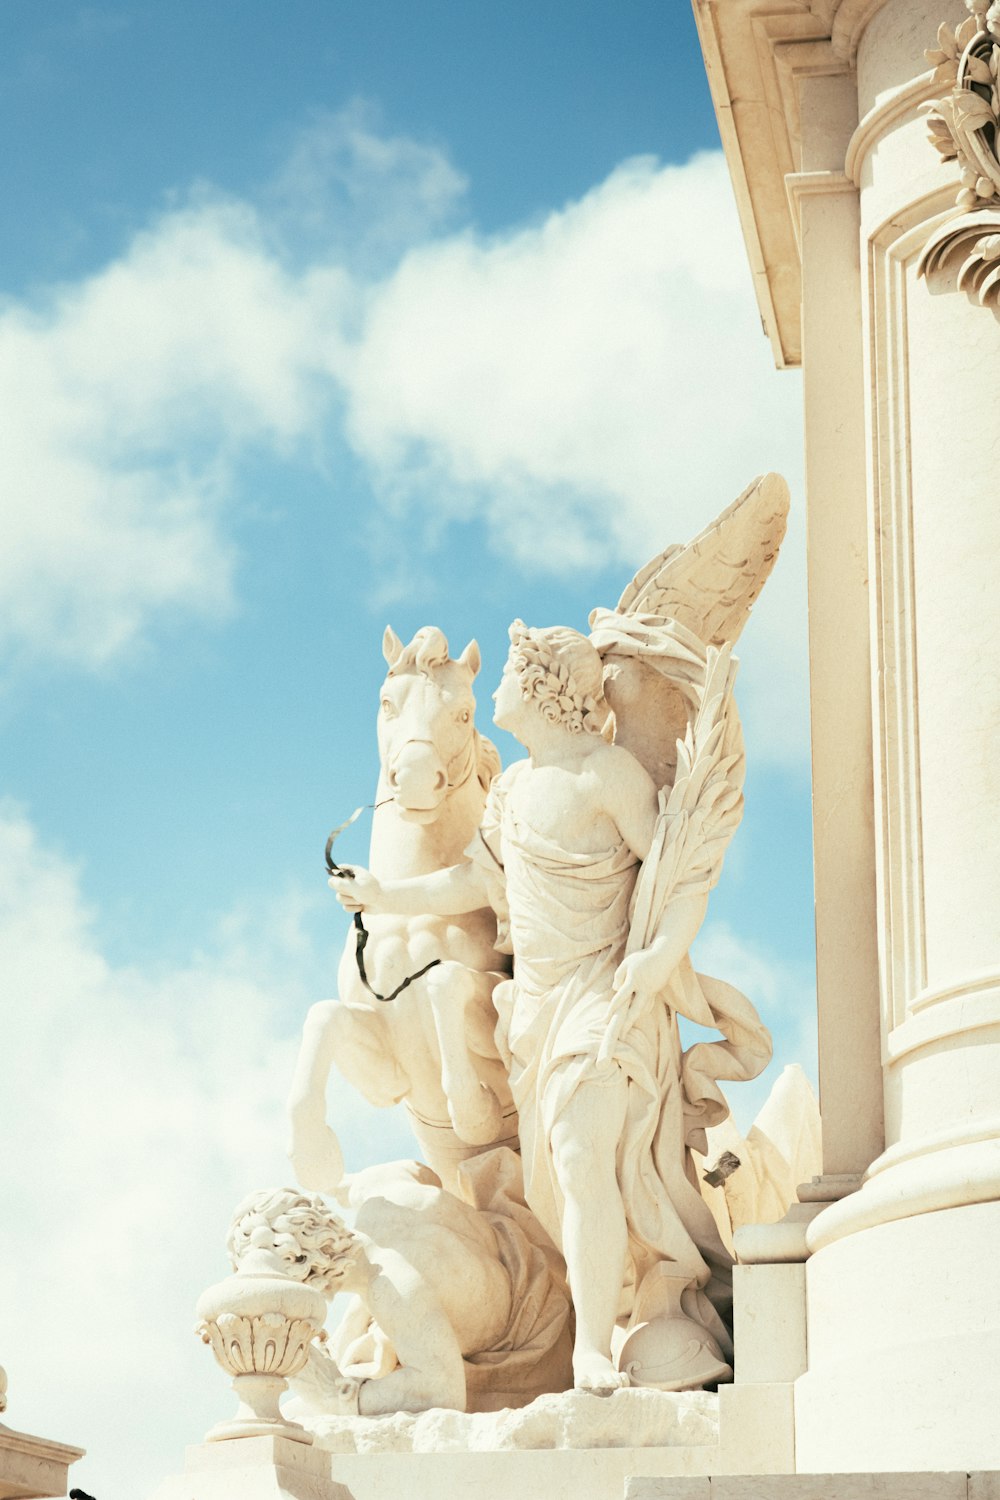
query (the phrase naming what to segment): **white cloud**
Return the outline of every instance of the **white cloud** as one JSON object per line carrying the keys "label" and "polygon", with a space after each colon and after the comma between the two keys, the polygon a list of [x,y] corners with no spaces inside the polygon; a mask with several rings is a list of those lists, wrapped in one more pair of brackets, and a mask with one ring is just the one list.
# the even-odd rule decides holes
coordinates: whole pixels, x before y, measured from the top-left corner
{"label": "white cloud", "polygon": [[[317,994],[319,963],[302,939],[301,901],[291,894],[265,925],[256,914],[233,915],[218,950],[173,972],[154,974],[111,966],[100,952],[76,872],[40,844],[25,814],[0,804],[0,946],[4,1023],[0,1073],[0,1133],[17,1147],[3,1152],[0,1235],[4,1362],[11,1381],[9,1420],[14,1426],[87,1445],[91,1453],[76,1472],[78,1484],[99,1495],[147,1493],[158,1476],[179,1468],[184,1447],[234,1408],[225,1377],[193,1335],[195,1299],[204,1288],[227,1273],[224,1244],[229,1213],[246,1191],[288,1180],[283,1102],[290,1078],[299,1018]],[[333,1118],[351,1162],[392,1158],[413,1149],[396,1112],[374,1112],[344,1087],[332,1090]],[[126,1392],[141,1392],[144,1420],[136,1425],[120,1407]]]}
{"label": "white cloud", "polygon": [[753,307],[744,249],[721,153],[710,153],[665,169],[646,157],[627,162],[587,195],[532,228],[491,240],[460,234],[412,250],[389,281],[375,291],[348,378],[351,432],[360,451],[393,482],[405,486],[409,461],[446,481],[445,503],[479,503],[488,511],[502,545],[529,559],[537,556],[538,499],[568,502],[624,555],[636,557],[698,527],[768,461],[797,459],[797,381],[774,373]]}
{"label": "white cloud", "polygon": [[401,253],[439,231],[454,216],[467,190],[467,181],[440,148],[402,136],[389,136],[383,131],[377,109],[367,101],[357,100],[337,112],[318,109],[298,132],[279,172],[263,193],[264,212],[278,223],[286,246],[300,261],[304,251],[354,267],[368,280],[377,271],[389,269]]}
{"label": "white cloud", "polygon": [[[262,445],[299,458],[343,420],[385,511],[423,516],[428,537],[450,517],[485,516],[495,549],[542,573],[565,574],[607,558],[628,567],[698,530],[759,471],[785,469],[801,508],[798,380],[775,372],[755,314],[744,250],[722,156],[712,152],[670,168],[644,157],[622,164],[605,182],[537,225],[494,237],[434,231],[460,201],[465,183],[439,150],[400,138],[381,139],[363,108],[314,120],[256,207],[207,195],[158,221],[99,275],[55,293],[44,310],[12,306],[0,315],[0,621],[0,652],[15,656],[54,655],[97,667],[130,647],[163,609],[224,613],[232,603],[235,564],[227,506],[237,489],[238,465]],[[754,753],[801,760],[806,744],[804,570],[801,521],[796,517],[787,551],[759,606],[744,692]],[[340,222],[339,249],[301,266],[311,226]],[[415,240],[390,273],[378,278],[385,254]]]}
{"label": "white cloud", "polygon": [[135,239],[124,256],[87,282],[58,290],[42,310],[10,305],[0,316],[0,543],[0,651],[9,656],[55,655],[96,667],[138,639],[151,615],[167,607],[218,613],[231,603],[233,552],[219,509],[232,487],[232,466],[251,445],[289,447],[316,426],[321,408],[314,377],[334,349],[348,280],[333,267],[293,279],[264,248],[259,223],[248,206],[215,201],[172,214]]}
{"label": "white cloud", "polygon": [[[771,467],[786,470],[801,510],[800,393],[798,377],[776,373],[755,312],[744,247],[722,154],[711,152],[670,168],[645,157],[624,163],[602,185],[534,227],[487,241],[468,232],[415,248],[371,296],[363,329],[346,367],[349,435],[372,467],[386,504],[399,508],[417,503],[435,516],[485,514],[496,546],[524,566],[561,573],[609,556],[633,565],[698,531],[755,476]],[[765,710],[751,716],[756,749],[784,758],[801,756],[806,742],[804,569],[799,518],[790,534],[789,552],[764,596],[755,654],[768,662],[749,679]]]}

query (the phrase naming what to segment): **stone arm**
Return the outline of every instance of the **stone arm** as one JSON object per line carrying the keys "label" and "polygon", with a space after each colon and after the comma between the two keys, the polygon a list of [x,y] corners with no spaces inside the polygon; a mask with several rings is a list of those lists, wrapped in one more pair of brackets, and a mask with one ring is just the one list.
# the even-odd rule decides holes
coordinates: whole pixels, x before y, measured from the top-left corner
{"label": "stone arm", "polygon": [[708,898],[707,893],[677,898],[669,904],[663,920],[652,941],[645,947],[628,954],[619,966],[614,979],[616,989],[623,1000],[633,993],[648,996],[662,993],[686,956],[704,920]]}
{"label": "stone arm", "polygon": [[381,882],[367,870],[356,867],[352,876],[330,876],[329,883],[346,911],[409,916],[437,915],[446,916],[459,915],[483,909],[490,905],[485,876],[473,862],[463,862],[428,875]]}
{"label": "stone arm", "polygon": [[608,747],[606,763],[603,768],[605,780],[605,806],[625,842],[639,860],[645,860],[651,848],[659,812],[658,796],[656,786],[647,771],[631,753],[619,747]]}

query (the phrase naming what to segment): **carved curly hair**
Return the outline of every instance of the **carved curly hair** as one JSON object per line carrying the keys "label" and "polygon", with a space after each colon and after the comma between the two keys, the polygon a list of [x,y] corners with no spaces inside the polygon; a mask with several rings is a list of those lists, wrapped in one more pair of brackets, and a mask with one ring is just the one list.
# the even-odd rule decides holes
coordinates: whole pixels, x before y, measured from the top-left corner
{"label": "carved curly hair", "polygon": [[260,1246],[278,1251],[297,1251],[289,1273],[330,1297],[337,1290],[346,1257],[358,1238],[319,1196],[307,1196],[293,1189],[259,1190],[247,1198],[236,1209],[227,1240],[227,1248],[235,1268],[249,1250]]}
{"label": "carved curly hair", "polygon": [[560,724],[574,734],[583,732],[599,735],[603,732],[610,710],[603,693],[603,663],[592,643],[580,633],[566,627],[529,628],[520,620],[515,620],[509,629],[511,644],[509,662],[525,699],[536,701],[543,718],[549,723]]}

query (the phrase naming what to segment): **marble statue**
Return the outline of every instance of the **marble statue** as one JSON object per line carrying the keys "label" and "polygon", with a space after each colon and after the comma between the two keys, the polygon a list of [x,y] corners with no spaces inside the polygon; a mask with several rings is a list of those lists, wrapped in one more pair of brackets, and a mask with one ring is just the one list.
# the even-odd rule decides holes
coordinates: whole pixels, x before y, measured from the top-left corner
{"label": "marble statue", "polygon": [[[637,575],[614,611],[594,610],[589,638],[567,628],[531,629],[515,621],[506,668],[495,696],[495,723],[518,737],[528,755],[495,779],[465,858],[437,870],[392,870],[389,879],[361,869],[330,879],[343,907],[371,919],[455,921],[489,907],[498,915],[498,946],[513,956],[513,976],[496,984],[497,1039],[518,1113],[526,1202],[565,1258],[575,1318],[574,1384],[601,1393],[632,1383],[678,1390],[727,1378],[732,1347],[727,1326],[731,1260],[697,1184],[690,1150],[705,1147],[705,1129],[729,1112],[717,1082],[756,1077],[770,1058],[770,1038],[749,1001],[730,985],[694,972],[688,954],[742,811],[743,749],[732,693],[736,666],[729,652],[773,563],[784,529],[788,490],[778,476],[766,476],[686,548],[670,548]],[[723,1033],[721,1041],[680,1045],[678,1014]]]}
{"label": "marble statue", "polygon": [[315,1287],[329,1298],[341,1291],[350,1297],[341,1322],[327,1343],[310,1342],[307,1361],[289,1379],[307,1413],[375,1415],[433,1409],[490,1410],[524,1405],[544,1390],[563,1389],[570,1381],[569,1303],[558,1256],[520,1200],[516,1155],[503,1147],[470,1164],[470,1203],[443,1189],[435,1174],[415,1161],[385,1164],[329,1184],[330,1191],[356,1212],[355,1228],[349,1226],[319,1198],[288,1189],[255,1193],[236,1210],[229,1236],[229,1252],[237,1271],[244,1256],[265,1248],[280,1262],[283,1276]]}
{"label": "marble statue", "polygon": [[[426,1160],[446,1184],[455,1188],[458,1163],[488,1146],[517,1143],[517,1121],[505,1069],[497,1053],[492,992],[510,962],[496,951],[496,918],[487,905],[445,918],[428,912],[371,914],[365,963],[373,989],[384,996],[434,958],[437,964],[390,1003],[380,1003],[363,983],[356,960],[356,931],[350,933],[339,971],[339,1001],[319,1002],[308,1015],[291,1097],[292,1152],[301,1185],[321,1190],[326,1149],[324,1092],[333,1065],[376,1106],[404,1101]],[[458,860],[481,821],[487,787],[501,765],[495,747],[475,729],[472,683],[481,661],[474,641],[455,660],[450,657],[447,639],[438,628],[424,628],[407,647],[387,628],[382,646],[389,670],[381,690],[378,732],[381,767],[372,826],[370,857],[372,871],[419,879]]]}

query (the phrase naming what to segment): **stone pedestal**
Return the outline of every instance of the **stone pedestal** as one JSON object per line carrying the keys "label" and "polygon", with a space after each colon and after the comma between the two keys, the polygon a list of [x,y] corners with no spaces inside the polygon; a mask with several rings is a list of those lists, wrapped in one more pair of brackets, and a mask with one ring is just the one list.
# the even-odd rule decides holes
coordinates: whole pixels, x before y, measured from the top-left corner
{"label": "stone pedestal", "polygon": [[85,1450],[13,1430],[0,1422],[0,1500],[37,1500],[41,1497],[59,1497],[67,1494],[69,1467],[83,1456]]}
{"label": "stone pedestal", "polygon": [[843,1238],[813,1255],[808,1264],[808,1315],[811,1370],[796,1383],[796,1467],[820,1472],[841,1466],[881,1468],[906,1470],[998,1468],[995,1414],[1000,1400],[1000,1369],[995,1356],[1000,1330],[1000,1297],[991,1268],[1000,1226],[1000,1204],[988,1203],[903,1218]]}
{"label": "stone pedestal", "polygon": [[[45,1497],[57,1497],[67,1494],[68,1468],[84,1455],[85,1450],[14,1430],[0,1422],[0,1500],[41,1500]],[[8,1382],[5,1370],[0,1366],[0,1412],[6,1411]]]}
{"label": "stone pedestal", "polygon": [[331,1477],[331,1456],[316,1448],[285,1437],[256,1436],[204,1443],[187,1450],[184,1472],[165,1481],[154,1493],[150,1500],[352,1500],[350,1491]]}
{"label": "stone pedestal", "polygon": [[[520,1410],[471,1414],[438,1410],[371,1419],[315,1418],[311,1424],[316,1443],[330,1454],[333,1476],[346,1484],[355,1500],[380,1500],[403,1492],[412,1500],[433,1500],[442,1495],[481,1495],[492,1500],[523,1500],[526,1494],[543,1494],[547,1500],[602,1500],[623,1496],[626,1483],[634,1475],[658,1476],[685,1495],[684,1485],[705,1482],[705,1476],[790,1473],[794,1460],[793,1386],[783,1378],[799,1366],[791,1334],[781,1364],[748,1365],[746,1381],[711,1392],[666,1393],[633,1387],[604,1398],[577,1391],[544,1396]],[[790,1270],[801,1279],[801,1266]]]}

